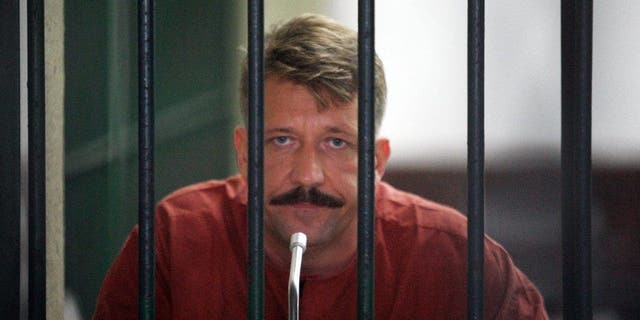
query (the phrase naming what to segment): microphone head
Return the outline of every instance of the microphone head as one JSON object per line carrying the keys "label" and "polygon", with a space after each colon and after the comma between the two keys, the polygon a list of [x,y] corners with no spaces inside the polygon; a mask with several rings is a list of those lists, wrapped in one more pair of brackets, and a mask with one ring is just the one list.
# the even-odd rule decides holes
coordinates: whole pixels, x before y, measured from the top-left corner
{"label": "microphone head", "polygon": [[290,244],[290,250],[294,250],[292,249],[296,247],[301,247],[303,251],[303,253],[306,249],[307,242],[307,238],[305,234],[301,232],[298,232],[291,235]]}

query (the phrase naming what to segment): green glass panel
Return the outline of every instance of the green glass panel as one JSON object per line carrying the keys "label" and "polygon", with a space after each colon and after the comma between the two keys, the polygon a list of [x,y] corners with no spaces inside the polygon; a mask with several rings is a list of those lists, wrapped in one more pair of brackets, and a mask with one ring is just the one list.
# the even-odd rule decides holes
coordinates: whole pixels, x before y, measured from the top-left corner
{"label": "green glass panel", "polygon": [[[66,71],[65,134],[65,228],[66,288],[77,298],[84,319],[91,316],[103,277],[137,219],[138,201],[137,188],[137,10],[135,2],[114,1],[94,2],[67,0],[65,4],[65,67]],[[236,35],[228,30],[238,16],[234,1],[202,1],[157,1],[155,18],[155,195],[157,200],[179,187],[195,182],[228,175],[234,170],[232,147],[232,131],[236,120],[237,63]]]}

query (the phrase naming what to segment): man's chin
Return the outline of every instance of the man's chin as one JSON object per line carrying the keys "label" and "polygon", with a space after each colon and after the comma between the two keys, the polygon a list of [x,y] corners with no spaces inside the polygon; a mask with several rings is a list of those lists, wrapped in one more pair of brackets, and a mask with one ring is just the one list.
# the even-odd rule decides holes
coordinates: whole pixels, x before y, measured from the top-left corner
{"label": "man's chin", "polygon": [[265,212],[265,225],[273,234],[273,236],[280,238],[280,241],[288,243],[292,234],[298,232],[302,232],[306,234],[308,241],[308,245],[320,244],[330,242],[333,236],[340,229],[340,223],[337,219],[341,214],[340,208],[331,208],[304,204],[302,205],[269,206],[267,212]]}
{"label": "man's chin", "polygon": [[279,238],[279,242],[283,243],[288,248],[290,240],[292,234],[299,232],[304,233],[307,237],[307,246],[311,246],[317,244],[315,243],[326,241],[326,236],[322,230],[322,227],[315,226],[302,223],[298,222],[290,222],[285,226],[280,225],[276,227],[272,226],[268,229],[272,229],[269,231],[275,237]]}

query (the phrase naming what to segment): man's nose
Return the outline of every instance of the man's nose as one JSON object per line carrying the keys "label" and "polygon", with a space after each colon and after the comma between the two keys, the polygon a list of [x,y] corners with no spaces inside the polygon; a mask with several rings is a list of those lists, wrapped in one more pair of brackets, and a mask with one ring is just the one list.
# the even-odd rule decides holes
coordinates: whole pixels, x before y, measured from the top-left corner
{"label": "man's nose", "polygon": [[296,159],[293,165],[292,172],[292,182],[298,185],[308,187],[313,187],[321,185],[324,181],[324,174],[322,165],[318,156],[315,151],[310,148],[304,148],[296,155]]}

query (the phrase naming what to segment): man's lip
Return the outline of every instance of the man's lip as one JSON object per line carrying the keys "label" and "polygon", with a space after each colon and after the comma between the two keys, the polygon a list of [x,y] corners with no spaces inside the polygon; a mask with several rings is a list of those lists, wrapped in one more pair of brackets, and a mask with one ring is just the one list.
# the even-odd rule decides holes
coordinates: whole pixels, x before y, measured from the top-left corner
{"label": "man's lip", "polygon": [[306,202],[301,202],[303,203],[288,204],[283,206],[287,206],[292,208],[301,209],[315,209],[324,208],[321,206]]}
{"label": "man's lip", "polygon": [[321,206],[310,203],[305,202],[303,203],[299,203],[291,205],[294,207],[301,208],[317,208],[321,207]]}

